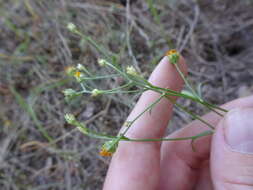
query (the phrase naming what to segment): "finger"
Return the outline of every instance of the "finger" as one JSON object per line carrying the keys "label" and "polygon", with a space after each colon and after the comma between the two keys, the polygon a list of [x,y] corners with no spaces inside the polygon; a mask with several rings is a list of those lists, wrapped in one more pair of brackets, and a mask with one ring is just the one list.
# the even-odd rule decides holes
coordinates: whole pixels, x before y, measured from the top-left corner
{"label": "finger", "polygon": [[229,112],[226,116],[219,124],[216,132],[213,138],[212,144],[211,157],[211,163],[212,177],[214,184],[215,189],[220,190],[222,189],[245,190],[253,189],[253,126],[253,108],[237,108]]}
{"label": "finger", "polygon": [[[209,159],[210,150],[211,136],[206,137],[202,137],[198,139],[194,142],[195,152],[193,152],[191,145],[191,141],[183,141],[163,142],[161,149],[162,154],[161,157],[161,189],[169,189],[169,187],[176,187],[173,189],[191,189],[190,187],[195,185],[198,178],[199,170],[202,165],[200,164]],[[207,130],[206,126],[199,121],[194,121],[186,127],[176,132],[169,136],[171,138],[177,138],[182,137],[193,136]],[[232,109],[238,107],[253,107],[253,96],[245,98],[238,99],[222,106],[226,109]],[[209,113],[202,118],[214,126],[216,126],[221,118],[221,117],[214,113]]]}
{"label": "finger", "polygon": [[[133,190],[138,189],[154,189],[158,186],[160,165],[160,150],[158,144],[160,143],[148,142],[120,142],[120,144],[117,151],[113,157],[108,173],[105,184],[104,189],[120,189],[122,190],[129,189]],[[172,108],[172,104],[163,98],[152,110],[151,114],[147,112],[133,124],[127,134],[128,137],[137,138],[158,138],[162,136],[170,118]],[[183,81],[173,65],[168,62],[168,58],[164,57],[162,60],[153,72],[149,80],[154,85],[169,88],[175,90],[181,90],[183,83]],[[151,91],[147,91],[142,95],[134,109],[128,118],[129,122],[137,116],[148,106],[153,102],[159,98],[159,94]],[[185,73],[186,69],[183,58],[180,58],[179,64]]]}
{"label": "finger", "polygon": [[[147,112],[138,119],[130,129],[126,135],[133,138],[158,138],[163,136],[165,130],[168,124],[169,118],[170,120],[173,105],[166,99],[164,97],[156,106],[152,108],[151,112]],[[173,65],[169,63],[168,59],[166,56],[157,67],[151,75],[149,81],[154,85],[165,88],[171,89],[176,91],[180,91],[183,85],[183,81]],[[155,101],[162,95],[153,91],[147,91],[141,96],[135,107],[129,116],[127,120],[131,121],[142,112],[146,108]],[[186,74],[186,66],[184,62],[183,57],[179,62],[182,71]]]}

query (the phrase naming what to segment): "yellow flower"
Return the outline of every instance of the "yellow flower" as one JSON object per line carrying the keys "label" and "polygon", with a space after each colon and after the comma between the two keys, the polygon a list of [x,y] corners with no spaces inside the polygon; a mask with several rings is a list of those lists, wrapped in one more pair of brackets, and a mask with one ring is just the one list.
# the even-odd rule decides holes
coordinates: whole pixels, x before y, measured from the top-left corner
{"label": "yellow flower", "polygon": [[172,49],[168,51],[165,53],[166,56],[170,56],[174,54],[179,54],[176,49]]}
{"label": "yellow flower", "polygon": [[105,157],[110,156],[111,156],[114,154],[110,152],[103,148],[102,148],[100,152],[99,153],[100,155]]}
{"label": "yellow flower", "polygon": [[120,138],[116,138],[112,140],[110,140],[104,143],[99,154],[102,156],[112,156],[113,154],[116,150],[117,149]]}
{"label": "yellow flower", "polygon": [[177,64],[180,56],[177,50],[173,49],[168,51],[165,53],[165,56],[167,56],[170,62],[170,63],[175,64]]}
{"label": "yellow flower", "polygon": [[80,78],[81,74],[82,73],[78,71],[77,70],[74,74],[75,77]]}

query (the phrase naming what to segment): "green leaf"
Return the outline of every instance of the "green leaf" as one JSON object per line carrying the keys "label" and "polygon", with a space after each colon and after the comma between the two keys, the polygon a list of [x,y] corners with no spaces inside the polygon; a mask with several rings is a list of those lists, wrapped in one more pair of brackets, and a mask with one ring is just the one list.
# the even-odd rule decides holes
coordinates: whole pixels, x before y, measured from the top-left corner
{"label": "green leaf", "polygon": [[197,97],[191,92],[187,90],[182,90],[181,93],[182,94],[190,97],[194,99],[198,99],[198,97]]}

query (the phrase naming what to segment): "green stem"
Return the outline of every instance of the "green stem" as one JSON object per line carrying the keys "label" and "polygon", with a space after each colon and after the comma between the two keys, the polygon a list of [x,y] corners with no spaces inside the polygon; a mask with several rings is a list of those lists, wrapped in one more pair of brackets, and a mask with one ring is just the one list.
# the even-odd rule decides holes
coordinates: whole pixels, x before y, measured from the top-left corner
{"label": "green stem", "polygon": [[130,82],[128,83],[113,89],[108,90],[104,90],[104,92],[111,92],[120,90],[124,88],[130,87],[132,84],[132,82]]}
{"label": "green stem", "polygon": [[[200,121],[206,125],[213,130],[215,129],[212,125],[207,122],[197,115],[193,113],[183,106],[179,105],[181,104],[175,103],[174,103],[176,106],[182,110],[187,113],[194,119],[196,119]],[[173,101],[168,98],[171,102],[172,101],[173,104]]]}
{"label": "green stem", "polygon": [[185,83],[188,88],[190,89],[194,96],[196,96],[197,99],[202,100],[200,96],[197,94],[192,86],[184,75],[178,66],[177,62],[176,64],[174,64],[176,68],[176,69]]}
{"label": "green stem", "polygon": [[84,35],[84,34],[77,30],[76,29],[74,33],[79,35],[80,36],[85,40],[91,44],[93,46],[100,52],[109,60],[111,60],[111,57],[107,51],[103,49],[105,48],[100,47],[93,39],[88,36]]}
{"label": "green stem", "polygon": [[[167,94],[171,96],[176,96],[189,99],[196,102],[201,104],[209,108],[210,109],[212,108],[219,110],[223,112],[228,112],[227,110],[222,108],[218,106],[216,106],[206,102],[206,101],[198,99],[188,95],[168,89],[159,87],[158,86],[154,86],[152,85],[150,89],[151,90],[158,92],[162,94],[162,93],[166,93],[166,96],[168,91],[171,94]],[[215,112],[218,112],[213,110],[213,109],[211,110]],[[218,113],[220,114],[219,111]]]}
{"label": "green stem", "polygon": [[[118,93],[121,91],[117,91],[122,89],[125,88],[129,87],[133,84],[130,82],[126,84],[113,89],[107,90],[100,90],[104,93],[102,94],[107,94]],[[91,94],[92,94],[92,91],[87,91],[87,90],[83,88],[83,90],[79,92],[76,93],[76,95],[79,95],[84,93]]]}
{"label": "green stem", "polygon": [[123,91],[115,92],[116,91],[110,92],[106,92],[106,94],[112,94],[117,93],[121,94],[130,93],[142,93],[146,91],[144,90],[131,90],[127,91]]}
{"label": "green stem", "polygon": [[118,77],[121,75],[117,74],[112,74],[110,75],[102,76],[88,77],[83,77],[82,76],[81,81],[82,83],[84,79],[84,81],[87,80],[97,80],[109,78]]}
{"label": "green stem", "polygon": [[226,113],[229,111],[225,109],[215,105],[211,104],[207,102],[205,102],[205,104],[215,109],[217,109]]}
{"label": "green stem", "polygon": [[[191,91],[198,101],[200,103],[210,109],[210,110],[223,117],[225,115],[223,115],[215,110],[215,109],[212,108],[214,108],[213,105],[209,104],[202,99],[194,89],[190,83],[182,72],[178,66],[177,62],[176,64],[174,64],[177,70],[181,77],[184,81],[186,85]],[[222,111],[227,112],[227,110],[225,110],[219,107],[214,107],[217,109],[220,109]]]}
{"label": "green stem", "polygon": [[105,63],[105,64],[112,68],[120,74],[125,78],[127,78],[129,81],[129,79],[126,74],[127,73],[125,73],[118,68],[114,65],[113,64],[108,62],[107,60]]}
{"label": "green stem", "polygon": [[77,121],[74,124],[79,130],[81,132],[87,136],[94,138],[106,140],[111,140],[116,138],[118,137],[106,135],[105,134],[101,134],[91,130],[86,127],[81,123]]}
{"label": "green stem", "polygon": [[[79,130],[81,132],[85,135],[90,137],[105,140],[111,140],[120,139],[120,141],[124,141],[143,142],[148,142],[167,141],[171,141],[190,140],[195,140],[200,137],[211,135],[213,134],[213,131],[208,130],[194,136],[177,138],[147,138],[141,139],[143,138],[137,139],[132,139],[124,136],[124,134],[121,134],[121,136],[110,136],[105,134],[101,134],[93,131],[89,129],[83,124],[76,120],[71,123],[71,124],[76,126]],[[162,98],[164,96],[162,96],[156,101],[159,102],[158,100]],[[152,108],[151,104],[148,108]],[[155,105],[153,102],[153,106]],[[146,110],[147,112],[147,109]]]}
{"label": "green stem", "polygon": [[164,96],[165,95],[161,95],[160,97],[146,108],[145,107],[144,111],[142,111],[137,117],[136,116],[134,120],[133,118],[133,120],[129,122],[129,124],[125,130],[121,135],[124,136],[130,128],[134,122],[140,118],[144,113],[151,109],[159,102],[160,102],[160,101]]}
{"label": "green stem", "polygon": [[215,132],[212,131],[205,131],[197,135],[193,136],[186,137],[176,138],[165,138],[149,139],[134,139],[130,138],[124,139],[121,141],[126,141],[141,142],[149,142],[164,141],[174,141],[189,140],[196,140],[197,138],[206,136],[211,135]]}

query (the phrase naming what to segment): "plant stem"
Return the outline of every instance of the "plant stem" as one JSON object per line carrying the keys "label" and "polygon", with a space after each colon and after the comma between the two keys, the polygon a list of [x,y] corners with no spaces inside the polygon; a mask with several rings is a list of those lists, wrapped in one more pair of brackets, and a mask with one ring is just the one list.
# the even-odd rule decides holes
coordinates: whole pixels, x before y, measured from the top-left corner
{"label": "plant stem", "polygon": [[139,119],[144,113],[153,108],[156,104],[160,102],[160,101],[164,96],[164,94],[162,95],[155,101],[146,108],[138,115],[133,120],[128,123],[130,124],[126,127],[125,131],[120,135],[124,136],[135,121]]}
{"label": "plant stem", "polygon": [[[223,112],[228,112],[227,110],[222,108],[218,106],[213,105],[203,100],[197,99],[198,98],[193,98],[193,97],[186,94],[184,94],[168,89],[155,86],[152,85],[152,87],[148,89],[161,93],[165,93],[168,92],[171,94],[167,94],[171,96],[176,96],[192,100],[193,101],[201,104],[207,107],[211,110],[215,112],[217,112],[213,109],[210,108],[214,108],[217,109]],[[217,114],[219,113],[219,115],[224,116],[218,112]]]}
{"label": "plant stem", "polygon": [[77,30],[74,32],[80,36],[89,43],[93,46],[100,52],[109,60],[111,60],[111,57],[107,51],[96,43],[91,37],[85,35],[78,30]]}
{"label": "plant stem", "polygon": [[124,139],[121,141],[126,141],[141,142],[149,142],[164,141],[174,141],[189,140],[196,140],[198,138],[206,136],[211,135],[215,132],[212,131],[205,131],[197,135],[193,136],[186,137],[176,138],[165,138],[149,139],[134,139],[130,138]]}
{"label": "plant stem", "polygon": [[194,89],[191,85],[190,83],[184,75],[178,66],[177,62],[176,64],[174,64],[176,68],[176,69],[185,83],[188,88],[190,89],[193,94],[197,99],[202,100],[200,96],[196,93]]}
{"label": "plant stem", "polygon": [[[213,130],[215,129],[212,125],[207,122],[197,115],[193,113],[183,106],[179,105],[181,104],[175,103],[174,103],[176,106],[182,110],[187,113],[191,116],[192,116],[193,119],[196,119],[200,121],[206,125]],[[173,101],[168,97],[168,98],[173,104]]]}
{"label": "plant stem", "polygon": [[89,77],[83,77],[82,76],[81,81],[82,83],[84,79],[84,81],[87,80],[97,80],[109,78],[118,77],[121,75],[117,74],[112,74],[110,75],[101,76]]}

